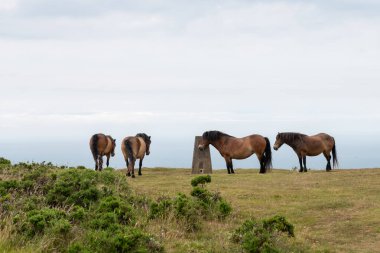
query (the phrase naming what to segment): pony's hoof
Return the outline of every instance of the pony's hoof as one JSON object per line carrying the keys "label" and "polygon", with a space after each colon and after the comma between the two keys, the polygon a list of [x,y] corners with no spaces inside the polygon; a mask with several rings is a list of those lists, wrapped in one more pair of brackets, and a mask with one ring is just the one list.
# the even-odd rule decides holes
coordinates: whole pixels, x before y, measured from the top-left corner
{"label": "pony's hoof", "polygon": [[130,177],[135,178],[135,175],[134,174]]}
{"label": "pony's hoof", "polygon": [[126,176],[130,177],[132,175],[129,173],[127,173]]}
{"label": "pony's hoof", "polygon": [[142,176],[142,174],[140,173],[137,175]]}

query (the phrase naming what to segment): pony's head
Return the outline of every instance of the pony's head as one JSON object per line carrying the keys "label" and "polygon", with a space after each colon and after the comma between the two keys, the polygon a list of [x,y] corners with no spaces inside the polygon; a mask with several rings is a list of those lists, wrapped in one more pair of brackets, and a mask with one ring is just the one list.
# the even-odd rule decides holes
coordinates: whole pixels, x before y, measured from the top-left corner
{"label": "pony's head", "polygon": [[149,155],[150,153],[150,152],[151,136],[146,135],[148,134],[142,133],[140,133],[135,136],[137,137],[141,137],[144,141],[146,145],[146,155]]}
{"label": "pony's head", "polygon": [[273,147],[276,151],[283,145],[284,141],[282,138],[282,134],[280,133],[278,133],[276,137],[276,140]]}
{"label": "pony's head", "polygon": [[216,141],[217,141],[223,136],[228,136],[228,135],[223,133],[219,131],[207,131],[203,133],[202,138],[199,145],[198,146],[199,150],[201,150],[201,151],[205,149],[211,144]]}
{"label": "pony's head", "polygon": [[117,139],[113,139],[110,135],[110,137],[112,141],[112,143],[111,156],[114,157],[115,155],[116,140]]}

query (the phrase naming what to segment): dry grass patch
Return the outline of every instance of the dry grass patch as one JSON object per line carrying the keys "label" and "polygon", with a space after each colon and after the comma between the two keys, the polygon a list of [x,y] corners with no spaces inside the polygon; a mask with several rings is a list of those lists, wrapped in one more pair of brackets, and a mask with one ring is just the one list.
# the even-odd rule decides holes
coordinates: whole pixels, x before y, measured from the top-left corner
{"label": "dry grass patch", "polygon": [[[258,174],[258,170],[237,170],[236,175],[228,175],[225,170],[215,171],[212,177],[212,183],[208,186],[211,191],[219,191],[224,198],[231,203],[233,210],[232,218],[224,223],[210,223],[206,230],[198,235],[196,247],[193,245],[195,237],[179,233],[161,237],[168,249],[172,248],[174,252],[178,252],[174,248],[184,249],[194,247],[198,249],[192,252],[200,252],[204,249],[214,248],[214,252],[223,252],[223,245],[229,244],[229,233],[246,219],[251,217],[265,218],[278,214],[287,217],[290,222],[294,224],[297,242],[311,247],[310,251],[349,252],[377,252],[380,248],[380,218],[380,169],[363,169],[361,170],[335,170],[329,173],[322,171],[312,171],[305,173],[299,173],[294,171],[276,170],[264,175]],[[129,181],[132,188],[141,193],[156,199],[161,196],[173,196],[180,192],[188,193],[191,189],[189,182],[194,177],[189,169],[143,169],[144,176]],[[159,224],[152,224],[150,229],[154,232]]]}

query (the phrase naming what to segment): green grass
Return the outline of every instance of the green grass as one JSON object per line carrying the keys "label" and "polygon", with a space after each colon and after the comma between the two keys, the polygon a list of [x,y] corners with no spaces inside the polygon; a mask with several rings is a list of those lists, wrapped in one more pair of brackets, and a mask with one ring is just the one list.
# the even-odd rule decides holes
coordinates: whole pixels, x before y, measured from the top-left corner
{"label": "green grass", "polygon": [[[71,174],[64,170],[50,165],[23,164],[13,167],[6,165],[0,166],[0,182],[13,180],[20,183],[3,185],[1,200],[0,252],[62,252],[68,242],[86,243],[100,249],[102,242],[98,246],[93,238],[103,238],[104,242],[113,239],[114,231],[125,236],[125,225],[131,231],[135,231],[136,239],[144,248],[146,240],[152,238],[164,247],[165,252],[242,252],[240,245],[233,243],[231,239],[233,232],[247,220],[253,218],[261,220],[278,215],[284,216],[294,226],[295,238],[281,238],[276,244],[282,246],[282,252],[380,252],[380,169],[344,170],[335,170],[331,172],[315,171],[300,173],[294,171],[276,170],[263,175],[252,169],[239,170],[233,175],[228,175],[225,170],[214,171],[211,182],[205,187],[211,192],[218,192],[232,207],[232,214],[224,219],[199,217],[201,229],[191,232],[184,230],[184,223],[174,217],[149,219],[149,203],[156,200],[174,198],[180,191],[189,196],[193,188],[190,183],[194,176],[189,169],[143,168],[143,176],[134,179],[125,177],[125,170],[106,171],[99,173],[82,168],[74,170]],[[21,224],[30,229],[32,224],[27,221],[32,220],[41,216],[52,217],[37,236],[32,233],[15,236],[14,214],[18,214]],[[85,217],[73,219],[76,205],[81,207]],[[66,211],[62,215],[49,208]],[[115,224],[110,228],[107,220],[112,219]],[[66,189],[76,186],[71,190],[69,195]],[[29,211],[34,208],[43,212]],[[77,179],[78,184],[69,184]]]}
{"label": "green grass", "polygon": [[[263,175],[259,174],[257,170],[237,170],[236,175],[228,175],[225,170],[215,171],[212,177],[212,183],[208,186],[210,190],[220,191],[222,196],[231,203],[233,210],[233,216],[225,223],[217,224],[210,222],[207,232],[200,233],[199,238],[182,234],[173,230],[163,234],[162,239],[172,252],[180,252],[177,247],[183,248],[195,243],[200,248],[222,250],[224,245],[229,244],[228,237],[231,230],[246,219],[251,217],[266,218],[277,214],[285,216],[295,227],[296,241],[312,252],[379,252],[380,246],[380,169],[343,170],[339,169],[328,173],[324,171],[312,171],[305,173],[281,170],[274,170],[270,173]],[[192,189],[188,182],[194,177],[189,169],[143,169],[143,176],[130,181],[131,187],[140,193],[155,198],[174,195],[178,192],[188,192]],[[160,224],[151,224],[150,231],[158,232]]]}

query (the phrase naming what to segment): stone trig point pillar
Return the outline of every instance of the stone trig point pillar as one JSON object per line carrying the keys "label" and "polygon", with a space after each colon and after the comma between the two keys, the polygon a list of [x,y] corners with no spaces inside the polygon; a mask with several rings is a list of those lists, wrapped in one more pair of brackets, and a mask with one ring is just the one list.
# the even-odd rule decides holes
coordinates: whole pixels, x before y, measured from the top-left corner
{"label": "stone trig point pillar", "polygon": [[198,147],[202,139],[202,137],[200,136],[196,136],[195,139],[193,155],[192,170],[192,174],[212,174],[212,167],[211,160],[210,151],[209,147],[208,147],[202,151],[198,149]]}

